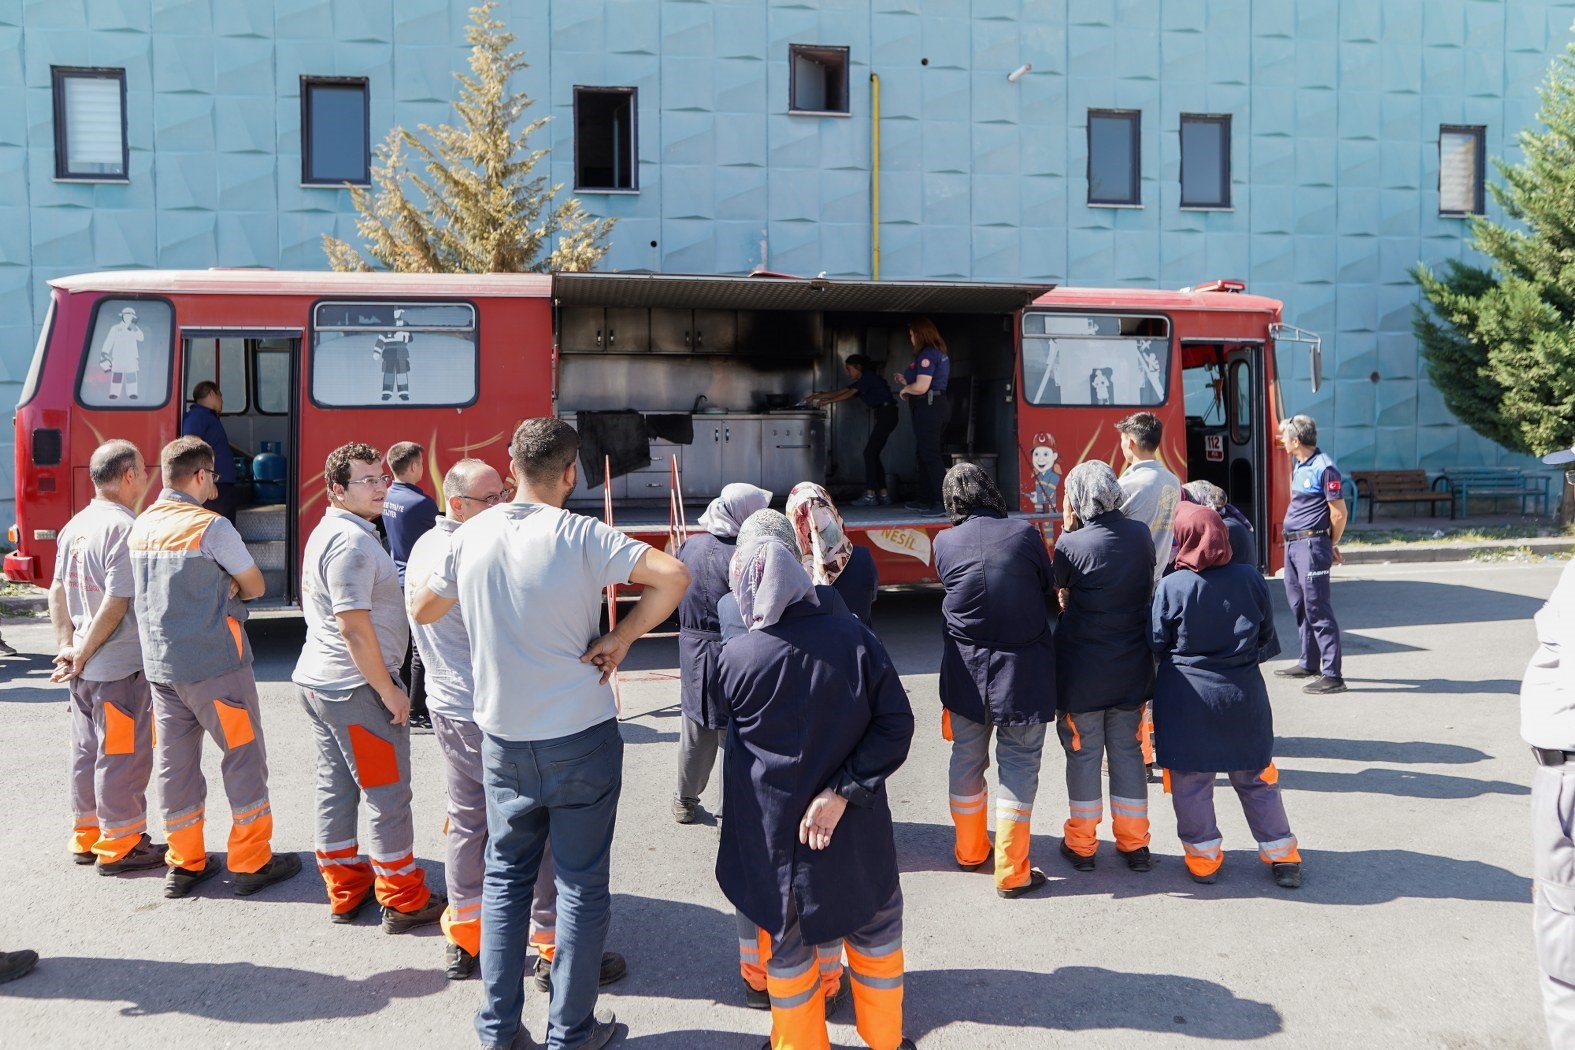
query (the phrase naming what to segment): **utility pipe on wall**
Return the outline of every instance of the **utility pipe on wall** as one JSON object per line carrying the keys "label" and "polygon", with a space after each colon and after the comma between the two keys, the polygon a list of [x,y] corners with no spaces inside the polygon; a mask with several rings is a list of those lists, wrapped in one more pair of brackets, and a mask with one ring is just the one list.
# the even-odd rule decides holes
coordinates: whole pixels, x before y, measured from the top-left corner
{"label": "utility pipe on wall", "polygon": [[880,275],[880,80],[878,74],[872,72],[870,76],[872,107],[872,236],[871,244],[872,262],[872,280],[878,280]]}

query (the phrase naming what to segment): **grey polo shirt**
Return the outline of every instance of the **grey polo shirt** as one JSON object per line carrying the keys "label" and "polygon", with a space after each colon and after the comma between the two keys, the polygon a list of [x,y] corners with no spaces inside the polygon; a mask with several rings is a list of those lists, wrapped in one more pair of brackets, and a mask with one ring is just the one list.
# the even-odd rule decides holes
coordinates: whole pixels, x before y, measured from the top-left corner
{"label": "grey polo shirt", "polygon": [[330,507],[310,536],[304,552],[302,574],[302,606],[307,625],[306,642],[291,678],[298,685],[320,691],[346,693],[368,683],[355,665],[335,617],[338,612],[368,610],[385,665],[396,681],[410,637],[398,575],[392,558],[379,541],[372,523],[338,507]]}
{"label": "grey polo shirt", "polygon": [[134,606],[134,574],[127,540],[136,520],[133,511],[113,501],[95,498],[59,532],[54,578],[63,584],[66,606],[73,628],[73,644],[80,647],[86,640],[92,622],[106,597],[128,599],[127,609],[116,629],[84,666],[81,678],[97,682],[117,681],[143,669],[143,660]]}
{"label": "grey polo shirt", "polygon": [[[473,679],[469,636],[461,607],[457,604],[435,623],[422,625],[411,622],[412,637],[421,656],[429,711],[447,718],[466,721],[474,721]],[[453,537],[460,524],[449,517],[438,517],[433,528],[422,535],[411,548],[405,570],[407,597],[414,596],[433,574],[441,569],[451,550]]]}

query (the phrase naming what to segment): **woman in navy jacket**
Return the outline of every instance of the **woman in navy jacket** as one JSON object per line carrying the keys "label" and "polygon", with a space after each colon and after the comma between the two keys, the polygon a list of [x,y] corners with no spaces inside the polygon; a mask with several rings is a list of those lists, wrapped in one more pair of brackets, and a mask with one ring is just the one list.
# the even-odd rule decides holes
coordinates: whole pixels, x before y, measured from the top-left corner
{"label": "woman in navy jacket", "polygon": [[729,815],[723,824],[715,872],[720,886],[743,918],[761,930],[761,947],[768,952],[767,989],[772,1003],[772,1047],[827,1045],[817,946],[845,939],[859,1032],[874,1050],[892,1050],[913,1045],[902,1037],[901,893],[885,782],[907,757],[913,730],[912,712],[896,671],[876,635],[851,619],[827,614],[799,561],[784,544],[767,540],[738,552],[741,568],[735,594],[748,632],[723,646],[718,683],[729,710],[729,737],[723,760]]}
{"label": "woman in navy jacket", "polygon": [[1057,542],[1053,561],[1055,582],[1066,600],[1057,637],[1058,734],[1066,755],[1066,782],[1070,810],[1060,851],[1079,871],[1094,869],[1098,826],[1103,816],[1104,774],[1101,767],[1107,764],[1113,830],[1117,848],[1133,871],[1150,871],[1147,775],[1139,736],[1143,703],[1150,697],[1155,668],[1147,637],[1155,558],[1154,542],[1147,524],[1122,514],[1123,491],[1110,465],[1094,459],[1077,465],[1064,477],[1063,514],[1066,530]]}
{"label": "woman in navy jacket", "polygon": [[706,531],[689,537],[676,554],[691,572],[691,583],[678,608],[681,718],[677,789],[671,807],[678,824],[692,824],[696,820],[701,795],[707,784],[726,728],[726,712],[715,692],[716,664],[723,641],[718,616],[718,601],[729,592],[728,569],[741,525],[751,514],[768,506],[772,493],[750,484],[727,484],[698,521]]}
{"label": "woman in navy jacket", "polygon": [[1001,897],[1018,898],[1044,885],[1047,877],[1028,863],[1030,828],[1047,724],[1054,719],[1056,658],[1052,630],[1057,608],[1049,558],[1040,532],[1026,520],[1008,518],[1003,497],[989,476],[975,464],[953,466],[944,479],[941,498],[954,526],[938,534],[934,542],[935,565],[944,587],[940,697],[943,704],[943,736],[953,742],[948,783],[950,807],[956,831],[955,858],[963,870],[976,870],[991,854],[985,774],[991,733],[995,733],[1000,789],[995,815],[995,884]]}
{"label": "woman in navy jacket", "polygon": [[1187,502],[1178,506],[1175,527],[1178,550],[1175,572],[1161,580],[1152,604],[1151,643],[1160,660],[1154,696],[1155,741],[1173,802],[1188,871],[1196,882],[1213,883],[1222,864],[1222,839],[1215,821],[1213,790],[1216,774],[1225,771],[1238,795],[1263,860],[1280,886],[1293,889],[1301,884],[1300,853],[1284,810],[1272,757],[1273,739],[1272,712],[1259,664],[1280,653],[1267,588],[1256,567],[1232,563],[1226,524],[1215,511]]}

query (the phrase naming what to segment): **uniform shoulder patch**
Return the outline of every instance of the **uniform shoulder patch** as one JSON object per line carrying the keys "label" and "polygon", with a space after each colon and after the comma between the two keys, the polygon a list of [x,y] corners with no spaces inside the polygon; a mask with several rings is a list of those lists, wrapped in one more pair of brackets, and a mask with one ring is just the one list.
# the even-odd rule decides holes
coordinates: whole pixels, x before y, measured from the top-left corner
{"label": "uniform shoulder patch", "polygon": [[930,363],[928,358],[923,358],[920,362],[920,367],[928,367]]}

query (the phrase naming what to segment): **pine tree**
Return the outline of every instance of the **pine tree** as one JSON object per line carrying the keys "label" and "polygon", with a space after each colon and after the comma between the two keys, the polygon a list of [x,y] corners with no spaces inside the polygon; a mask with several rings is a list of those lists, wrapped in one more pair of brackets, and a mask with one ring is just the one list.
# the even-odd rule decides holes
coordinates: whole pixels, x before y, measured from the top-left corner
{"label": "pine tree", "polygon": [[1538,454],[1575,444],[1575,44],[1555,60],[1540,91],[1539,129],[1527,129],[1518,137],[1525,159],[1517,165],[1494,162],[1505,184],[1488,186],[1510,224],[1497,223],[1478,215],[1471,220],[1472,247],[1492,261],[1491,271],[1452,262],[1441,277],[1420,264],[1412,271],[1437,319],[1419,306],[1414,326],[1432,380],[1455,415],[1479,433],[1513,450]]}
{"label": "pine tree", "polygon": [[508,50],[517,38],[493,15],[496,0],[489,0],[469,12],[470,75],[455,74],[461,89],[454,105],[459,124],[419,125],[420,136],[396,126],[377,150],[372,172],[375,191],[351,186],[352,200],[360,216],[357,226],[371,260],[346,242],[324,235],[324,246],[331,268],[341,271],[383,268],[398,272],[463,272],[590,271],[605,254],[614,219],[591,219],[575,197],[554,205],[561,188],[533,170],[550,150],[528,148],[528,138],[547,124],[549,117],[534,119],[513,131],[534,101],[524,93],[509,90],[511,77],[527,66],[523,52]]}

